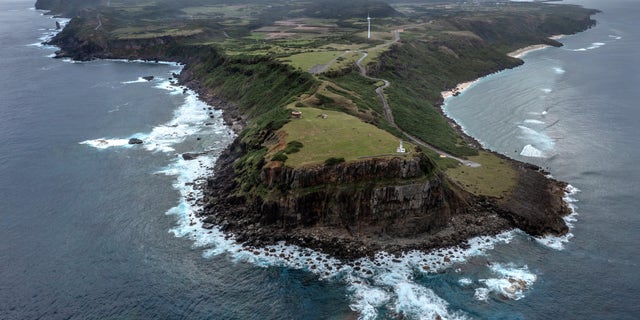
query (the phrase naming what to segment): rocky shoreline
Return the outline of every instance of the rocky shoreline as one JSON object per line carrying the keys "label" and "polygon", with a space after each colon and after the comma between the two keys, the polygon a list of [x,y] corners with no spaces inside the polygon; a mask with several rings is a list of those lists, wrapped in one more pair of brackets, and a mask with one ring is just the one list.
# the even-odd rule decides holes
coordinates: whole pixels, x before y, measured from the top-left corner
{"label": "rocky shoreline", "polygon": [[[379,251],[394,253],[415,249],[424,250],[454,246],[464,246],[469,238],[497,234],[517,227],[533,236],[565,234],[569,230],[561,217],[571,213],[563,200],[566,184],[547,178],[540,168],[505,158],[518,171],[519,181],[511,195],[503,199],[475,196],[454,185],[442,175],[431,176],[428,169],[421,174],[392,176],[384,183],[373,183],[376,177],[370,173],[362,174],[362,170],[371,170],[377,166],[408,165],[395,163],[387,159],[368,165],[361,162],[340,164],[334,171],[347,175],[360,172],[358,176],[335,176],[314,168],[306,168],[299,172],[288,172],[288,176],[303,174],[310,183],[307,187],[321,190],[307,194],[293,192],[285,193],[278,199],[264,199],[260,196],[239,195],[233,164],[245,151],[245,147],[238,137],[218,159],[212,176],[208,178],[203,199],[204,209],[200,213],[205,229],[217,226],[228,234],[233,234],[240,243],[260,247],[281,241],[322,251],[342,259],[349,260],[372,255]],[[247,120],[238,106],[212,94],[193,74],[191,67],[196,61],[141,51],[145,44],[123,44],[112,51],[72,39],[66,38],[52,43],[61,47],[58,56],[86,60],[97,58],[122,59],[144,59],[150,61],[175,61],[186,64],[178,78],[179,82],[198,93],[199,98],[214,108],[223,111],[224,120],[237,134],[241,131]],[[266,187],[290,182],[283,174],[266,173],[262,180]],[[345,190],[334,183],[327,182],[337,180],[347,181],[356,187]],[[464,137],[477,146],[475,140],[462,133],[457,124],[452,123]],[[172,43],[172,39],[162,39],[163,43]]]}
{"label": "rocky shoreline", "polygon": [[[274,213],[280,215],[289,208],[278,207],[262,202],[255,203],[235,194],[236,186],[232,163],[241,156],[241,148],[237,140],[219,157],[214,170],[215,174],[208,178],[205,188],[204,209],[200,214],[206,227],[219,226],[223,231],[234,235],[239,242],[249,246],[262,247],[282,241],[299,246],[312,248],[345,260],[351,260],[372,255],[382,250],[396,255],[411,250],[427,250],[455,246],[466,247],[468,239],[479,236],[492,236],[517,227],[533,236],[541,236],[549,234],[562,235],[567,233],[568,229],[562,217],[571,213],[569,208],[562,200],[565,194],[566,184],[546,177],[536,166],[513,162],[520,174],[518,184],[511,197],[504,199],[474,196],[457,189],[462,195],[454,197],[458,203],[446,203],[450,207],[445,222],[434,230],[426,230],[416,233],[412,232],[413,226],[402,217],[393,222],[401,226],[394,231],[382,230],[379,224],[362,222],[357,230],[348,224],[343,225],[320,222],[306,227],[303,223],[283,223],[283,219],[266,224],[264,217]],[[344,198],[335,193],[335,202],[342,198],[346,204],[354,201],[352,197]]]}

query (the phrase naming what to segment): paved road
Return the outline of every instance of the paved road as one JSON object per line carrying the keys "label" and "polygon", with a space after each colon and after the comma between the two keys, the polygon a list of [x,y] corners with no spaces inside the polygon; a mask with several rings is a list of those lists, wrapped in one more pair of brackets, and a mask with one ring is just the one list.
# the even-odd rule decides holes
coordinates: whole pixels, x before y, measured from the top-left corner
{"label": "paved road", "polygon": [[[439,149],[409,134],[398,127],[394,120],[392,111],[384,94],[384,89],[390,86],[389,80],[368,76],[366,69],[362,64],[363,60],[369,55],[365,52],[363,52],[363,56],[356,63],[362,76],[375,81],[382,81],[384,85],[378,86],[375,90],[381,100],[386,120],[401,132],[409,139],[420,146],[425,147],[436,152],[442,156],[454,159],[466,166],[471,167],[479,167],[481,164],[464,159],[454,156]],[[385,46],[389,46],[400,39],[398,30],[394,30],[394,40],[374,47],[376,49]]]}

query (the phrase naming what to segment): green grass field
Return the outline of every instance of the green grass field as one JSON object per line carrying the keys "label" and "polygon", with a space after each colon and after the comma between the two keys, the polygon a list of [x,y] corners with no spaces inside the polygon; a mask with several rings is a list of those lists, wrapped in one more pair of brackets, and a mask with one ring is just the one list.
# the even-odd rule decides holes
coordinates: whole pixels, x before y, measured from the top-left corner
{"label": "green grass field", "polygon": [[335,58],[343,54],[343,51],[316,51],[312,52],[309,52],[291,55],[292,56],[280,59],[295,67],[305,71],[309,71],[313,66],[320,64],[326,64]]}
{"label": "green grass field", "polygon": [[482,151],[478,156],[469,156],[469,160],[482,164],[477,168],[471,168],[464,166],[460,166],[446,170],[446,175],[465,189],[473,194],[480,195],[499,197],[506,195],[515,187],[517,180],[517,172],[505,160],[491,153]]}
{"label": "green grass field", "polygon": [[[283,145],[291,141],[303,142],[303,146],[299,152],[288,155],[287,166],[298,167],[307,165],[320,164],[330,157],[343,158],[347,161],[362,159],[367,157],[386,156],[397,156],[396,149],[399,144],[399,139],[385,131],[364,122],[357,118],[341,112],[311,108],[299,108],[303,115],[301,119],[294,119],[285,125],[281,130],[286,132],[286,141]],[[407,150],[406,156],[410,156],[415,148],[409,142],[405,142],[404,146]],[[323,114],[327,114],[326,120],[318,116]],[[270,155],[277,151],[271,150]],[[268,154],[267,159],[271,159]]]}
{"label": "green grass field", "polygon": [[146,27],[135,27],[119,28],[112,31],[113,36],[119,39],[148,39],[161,37],[166,36],[182,37],[195,35],[203,32],[203,30],[198,28],[190,29],[184,29],[167,27],[159,26],[150,26]]}

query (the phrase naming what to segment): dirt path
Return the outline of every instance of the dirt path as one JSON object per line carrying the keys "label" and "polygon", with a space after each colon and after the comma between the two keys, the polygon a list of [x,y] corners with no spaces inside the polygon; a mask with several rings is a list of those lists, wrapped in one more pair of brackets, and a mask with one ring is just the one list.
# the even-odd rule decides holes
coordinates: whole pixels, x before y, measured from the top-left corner
{"label": "dirt path", "polygon": [[[368,55],[365,51],[362,56],[356,63],[362,76],[375,81],[382,81],[384,84],[376,88],[375,91],[378,95],[381,101],[386,119],[389,123],[405,135],[408,139],[421,146],[427,148],[436,152],[442,156],[456,160],[466,166],[471,167],[479,167],[481,164],[454,156],[435,147],[405,132],[397,126],[394,120],[392,111],[384,94],[384,89],[390,86],[391,83],[388,80],[369,76],[368,77],[366,69],[362,63]],[[374,49],[378,49],[384,46],[388,46],[399,41],[400,38],[398,30],[394,30],[394,40],[387,43],[376,46]]]}

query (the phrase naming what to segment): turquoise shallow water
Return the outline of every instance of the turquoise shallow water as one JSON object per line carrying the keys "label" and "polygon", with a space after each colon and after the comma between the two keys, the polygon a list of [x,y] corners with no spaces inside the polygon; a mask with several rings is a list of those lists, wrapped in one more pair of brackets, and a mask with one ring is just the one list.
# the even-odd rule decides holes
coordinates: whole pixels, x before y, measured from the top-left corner
{"label": "turquoise shallow water", "polygon": [[[410,254],[396,261],[382,255],[375,261],[360,261],[360,265],[343,265],[329,257],[287,246],[273,247],[275,253],[246,251],[232,241],[191,224],[190,213],[198,207],[184,198],[198,191],[185,184],[206,173],[216,155],[234,136],[221,124],[219,114],[210,111],[190,93],[168,86],[170,74],[181,67],[173,65],[103,61],[72,63],[48,58],[54,49],[34,45],[55,23],[32,9],[31,1],[13,0],[0,3],[0,68],[3,72],[0,90],[0,319],[166,318],[171,319],[313,319],[386,318],[401,314],[410,319],[432,318],[436,313],[447,318],[520,319],[568,318],[573,319],[634,319],[639,311],[635,301],[640,285],[638,278],[638,205],[640,141],[637,137],[639,65],[638,6],[632,1],[591,1],[584,4],[603,10],[596,28],[561,40],[566,46],[528,53],[523,67],[489,76],[463,94],[447,102],[446,111],[489,148],[547,168],[557,178],[569,182],[580,191],[570,196],[578,212],[569,242],[554,241],[555,249],[518,232],[505,233],[499,238],[475,239],[470,249]],[[213,155],[194,162],[180,161],[180,152],[211,150]],[[131,148],[122,143],[135,135],[148,143]],[[518,278],[528,285],[522,290],[513,290],[507,278]],[[148,74],[156,77],[151,83],[138,78]]]}

